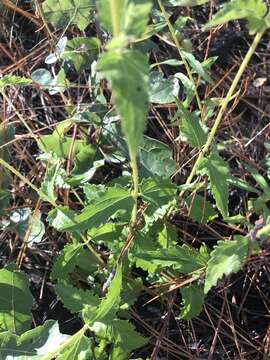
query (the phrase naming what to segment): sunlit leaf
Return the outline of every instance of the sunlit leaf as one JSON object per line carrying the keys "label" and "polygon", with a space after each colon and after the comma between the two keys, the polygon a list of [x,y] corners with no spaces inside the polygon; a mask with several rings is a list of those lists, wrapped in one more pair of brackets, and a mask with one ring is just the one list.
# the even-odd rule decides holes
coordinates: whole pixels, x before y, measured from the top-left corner
{"label": "sunlit leaf", "polygon": [[146,118],[148,107],[148,77],[149,67],[146,56],[134,50],[128,50],[126,49],[121,51],[110,51],[103,54],[98,64],[98,68],[102,74],[109,82],[113,95],[117,110],[120,115],[122,124],[122,129],[125,136],[132,156],[135,157],[139,149],[142,139],[145,126]]}
{"label": "sunlit leaf", "polygon": [[56,27],[66,27],[67,25],[76,24],[80,30],[84,30],[91,21],[90,14],[91,10],[94,10],[95,0],[45,0],[42,4],[42,8],[46,19]]}
{"label": "sunlit leaf", "polygon": [[0,272],[0,331],[10,331],[15,334],[19,335],[30,328],[32,318],[31,314],[32,298],[29,288],[28,278],[22,272],[9,270],[5,269],[1,269]]}
{"label": "sunlit leaf", "polygon": [[223,216],[224,217],[228,216],[228,185],[227,180],[229,176],[229,168],[226,162],[216,153],[212,153],[212,154],[204,158],[199,165],[198,170],[199,174],[207,174],[209,178],[210,182],[211,191],[215,199],[217,207]]}
{"label": "sunlit leaf", "polygon": [[149,93],[150,99],[149,99],[151,103],[161,104],[165,104],[173,102],[175,102],[175,97],[177,97],[180,89],[178,78],[172,77],[166,79],[163,76],[160,72],[155,71],[150,73],[150,86]]}

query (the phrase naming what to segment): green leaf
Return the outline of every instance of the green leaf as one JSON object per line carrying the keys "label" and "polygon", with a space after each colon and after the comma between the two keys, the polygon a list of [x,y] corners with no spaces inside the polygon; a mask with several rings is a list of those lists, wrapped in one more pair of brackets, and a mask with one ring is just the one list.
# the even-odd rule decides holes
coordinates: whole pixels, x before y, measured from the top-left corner
{"label": "green leaf", "polygon": [[92,325],[96,321],[101,321],[107,316],[111,313],[114,313],[117,309],[119,305],[120,299],[120,295],[122,287],[122,265],[118,265],[115,275],[109,287],[108,292],[106,296],[101,302],[98,308],[94,312],[92,307],[86,306],[83,312],[83,316],[84,320],[87,324]]}
{"label": "green leaf", "polygon": [[120,209],[124,210],[129,214],[132,208],[134,200],[130,192],[124,189],[111,187],[108,187],[106,192],[96,201],[91,205],[84,209],[81,214],[74,216],[71,212],[64,208],[56,208],[49,213],[49,218],[51,225],[55,227],[59,231],[75,231],[79,232],[93,227],[97,227],[102,224],[106,223],[108,219]]}
{"label": "green leaf", "polygon": [[77,243],[73,243],[75,244],[70,244],[66,245],[59,255],[57,256],[52,268],[51,275],[51,279],[54,280],[61,279],[65,280],[69,280],[69,274],[73,273],[75,268],[78,269],[82,269],[87,275],[91,274],[96,270],[97,266],[96,259],[89,250],[83,247],[83,244]]}
{"label": "green leaf", "polygon": [[75,163],[74,167],[71,172],[71,177],[66,181],[72,186],[74,186],[89,181],[93,177],[95,173],[98,168],[104,165],[104,159],[100,159],[100,157],[97,153],[97,149],[93,146],[89,145],[85,145],[78,153],[75,158]]}
{"label": "green leaf", "polygon": [[32,301],[32,297],[29,289],[29,285],[27,277],[23,273],[16,271],[12,271],[5,269],[1,269],[0,272],[0,331],[10,331],[16,334],[21,334],[25,331],[29,329],[31,322],[32,318],[31,313]]}
{"label": "green leaf", "polygon": [[41,215],[40,211],[37,211],[34,218],[32,212],[29,208],[22,208],[12,211],[2,222],[3,227],[10,229],[16,232],[19,236],[21,240],[24,240],[26,233],[28,237],[28,244],[31,245],[35,242],[37,243],[41,241],[43,236],[45,232],[45,227],[41,219]]}
{"label": "green leaf", "polygon": [[106,339],[107,342],[113,344],[113,348],[112,353],[110,359],[118,360],[122,359],[124,360],[129,359],[129,353],[133,350],[144,346],[147,342],[149,340],[142,336],[136,331],[134,327],[130,322],[126,320],[115,319],[110,323],[106,323],[96,322],[91,326],[91,330],[95,332],[95,333],[99,338]]}
{"label": "green leaf", "polygon": [[192,69],[208,83],[211,84],[213,84],[213,80],[211,78],[205,70],[201,63],[197,60],[193,54],[189,52],[181,51],[182,56],[187,60]]}
{"label": "green leaf", "polygon": [[202,148],[205,144],[207,140],[207,129],[201,122],[196,114],[189,111],[182,107],[180,111],[181,117],[181,123],[180,128],[181,138],[186,141],[192,146],[198,148]]}
{"label": "green leaf", "polygon": [[214,15],[212,19],[205,27],[208,28],[222,24],[232,20],[241,19],[245,18],[248,22],[247,26],[251,33],[254,33],[260,30],[261,28],[266,26],[264,16],[266,15],[267,9],[266,5],[263,0],[235,0],[228,3],[225,3],[222,9]]}
{"label": "green leaf", "polygon": [[91,21],[90,12],[92,10],[94,10],[95,0],[47,0],[42,3],[42,8],[46,19],[56,27],[66,27],[67,25],[76,24],[80,30],[84,30]]}
{"label": "green leaf", "polygon": [[205,224],[214,219],[218,216],[217,212],[214,209],[211,203],[205,199],[205,197],[195,194],[196,195],[191,195],[187,198],[185,200],[188,207],[188,213],[191,218],[195,221],[199,223]]}
{"label": "green leaf", "polygon": [[36,69],[31,75],[32,80],[39,84],[43,89],[47,89],[51,95],[57,94],[57,93],[65,91],[65,90],[67,86],[68,82],[66,79],[65,72],[63,68],[61,69],[57,75],[53,76],[51,74],[47,69],[41,68],[40,69]]}
{"label": "green leaf", "polygon": [[143,253],[139,253],[134,255],[136,258],[144,260],[160,266],[172,266],[180,272],[186,274],[198,270],[202,268],[206,265],[204,260],[196,250],[194,250],[186,245],[184,245],[181,247],[177,246],[166,249],[162,249],[154,251],[150,251]]}
{"label": "green leaf", "polygon": [[227,180],[229,177],[229,168],[227,164],[219,155],[215,153],[211,153],[209,156],[204,158],[199,165],[198,172],[203,175],[207,173],[208,179],[209,177],[210,183],[211,191],[215,199],[218,208],[224,218],[228,215],[228,184]]}
{"label": "green leaf", "polygon": [[92,62],[97,59],[99,52],[101,44],[98,38],[78,37],[68,40],[65,50],[61,56],[62,59],[67,60],[72,62],[75,68],[79,72],[83,70],[91,69]]}
{"label": "green leaf", "polygon": [[93,359],[94,357],[92,350],[93,347],[92,340],[84,335],[78,337],[74,340],[70,346],[66,346],[64,350],[61,351],[60,355],[57,356],[57,360],[82,360]]}
{"label": "green leaf", "polygon": [[210,1],[211,0],[167,0],[166,3],[166,5],[171,6],[183,6],[191,7],[195,6],[202,5]]}
{"label": "green leaf", "polygon": [[270,194],[270,186],[269,186],[267,181],[257,170],[252,167],[248,165],[245,165],[245,168],[249,171],[253,178],[259,186],[264,193],[266,194]]}
{"label": "green leaf", "polygon": [[117,110],[121,118],[123,132],[126,138],[131,156],[135,158],[142,140],[143,134],[145,127],[145,123],[148,107],[148,77],[149,67],[146,56],[134,50],[123,49],[122,51],[110,51],[103,54],[98,64],[98,69],[102,74],[109,81],[112,91]]}
{"label": "green leaf", "polygon": [[117,11],[117,16],[119,20],[119,27],[120,36],[139,38],[146,32],[147,25],[149,18],[149,13],[152,6],[152,2],[148,0],[118,0],[115,2],[116,6],[116,9],[113,9],[111,0],[99,0],[99,17],[102,23],[108,31],[113,32],[113,28],[114,10]]}
{"label": "green leaf", "polygon": [[207,294],[210,289],[217,284],[217,281],[223,277],[239,271],[247,255],[248,251],[248,238],[243,236],[235,236],[234,240],[228,241],[218,241],[218,244],[211,253],[207,268],[206,275],[204,290],[204,293]]}
{"label": "green leaf", "polygon": [[7,86],[13,85],[16,86],[26,86],[32,83],[32,80],[26,78],[13,75],[6,75],[0,78],[0,91],[4,91],[2,90]]}
{"label": "green leaf", "polygon": [[54,158],[52,162],[48,164],[47,171],[44,178],[43,179],[40,190],[41,190],[43,194],[47,196],[46,197],[44,196],[44,200],[50,199],[53,202],[55,202],[57,198],[57,195],[55,191],[55,186],[56,180],[60,167],[60,159],[56,158],[57,159]]}
{"label": "green leaf", "polygon": [[176,164],[172,157],[172,150],[165,144],[155,139],[144,136],[142,144],[139,155],[139,171],[141,177],[146,177],[157,176],[167,178],[174,174],[176,171]]}
{"label": "green leaf", "polygon": [[177,97],[180,89],[179,82],[177,78],[173,77],[167,78],[169,79],[164,78],[162,73],[155,71],[154,71],[150,73],[150,80],[149,99],[151,103],[161,104],[165,104],[175,102],[175,97]]}
{"label": "green leaf", "polygon": [[8,331],[0,333],[0,345],[1,359],[9,359],[7,358],[22,360],[30,360],[39,359],[43,356],[57,347],[65,340],[70,336],[64,335],[59,332],[58,324],[52,320],[47,320],[44,324],[33,329],[24,332],[20,337]]}
{"label": "green leaf", "polygon": [[[4,159],[7,162],[11,161],[10,160],[9,146],[4,146],[8,143],[14,139],[14,130],[13,126],[1,123],[0,126],[0,148],[0,158]],[[10,172],[5,168],[1,165],[0,166],[0,188],[3,188],[3,190],[9,187],[12,178]]]}
{"label": "green leaf", "polygon": [[204,302],[204,293],[202,287],[196,284],[191,284],[191,285],[183,287],[180,289],[182,297],[182,304],[183,306],[181,310],[180,317],[185,320],[189,320],[197,316],[201,313],[203,304]]}
{"label": "green leaf", "polygon": [[86,305],[93,308],[97,307],[99,304],[99,299],[92,291],[79,289],[69,284],[65,281],[58,281],[55,290],[57,295],[61,300],[65,307],[73,313],[77,313],[83,310],[84,306]]}

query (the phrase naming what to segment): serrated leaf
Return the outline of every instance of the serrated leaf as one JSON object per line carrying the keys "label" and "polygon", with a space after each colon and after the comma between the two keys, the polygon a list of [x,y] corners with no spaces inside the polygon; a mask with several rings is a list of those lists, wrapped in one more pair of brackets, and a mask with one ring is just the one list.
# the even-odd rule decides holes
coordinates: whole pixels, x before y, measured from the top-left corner
{"label": "serrated leaf", "polygon": [[106,323],[96,322],[91,326],[91,330],[100,338],[106,339],[109,344],[110,342],[113,346],[112,355],[111,359],[118,360],[125,360],[129,358],[129,353],[133,350],[143,346],[147,343],[148,339],[142,336],[136,331],[134,327],[130,322],[126,320],[114,319],[112,323]]}
{"label": "serrated leaf", "polygon": [[0,90],[2,90],[7,86],[13,85],[16,86],[26,86],[32,83],[32,80],[26,78],[13,75],[6,75],[0,78]]}
{"label": "serrated leaf", "polygon": [[95,311],[90,306],[85,306],[83,313],[83,317],[85,322],[90,325],[97,321],[101,321],[112,312],[112,314],[116,312],[119,305],[120,299],[120,295],[122,287],[122,265],[118,265],[116,270],[115,275],[109,287],[106,297],[102,299],[101,303]]}
{"label": "serrated leaf", "polygon": [[65,340],[70,336],[64,335],[59,332],[58,324],[52,320],[47,320],[44,324],[33,329],[29,330],[25,332],[20,336],[16,335],[11,332],[0,332],[0,351],[1,359],[7,359],[30,360],[39,359],[43,356],[57,347]]}
{"label": "serrated leaf", "polygon": [[27,277],[23,273],[16,271],[12,271],[5,269],[1,269],[0,272],[0,331],[10,331],[15,334],[21,334],[25,331],[29,329],[31,322],[32,318],[31,313],[32,301],[32,297],[29,289],[29,285]]}
{"label": "serrated leaf", "polygon": [[241,268],[242,264],[248,253],[248,238],[243,236],[235,236],[234,240],[228,241],[218,241],[217,245],[211,253],[209,261],[207,266],[205,284],[204,289],[204,293],[207,294],[210,289],[214,286],[216,286],[218,280],[225,276],[238,272]]}
{"label": "serrated leaf", "polygon": [[210,1],[211,0],[166,0],[166,4],[169,6],[182,6],[191,7],[195,6],[202,5]]}
{"label": "serrated leaf", "polygon": [[172,266],[178,270],[182,273],[187,274],[194,271],[202,268],[206,265],[204,260],[199,253],[185,245],[181,247],[177,246],[166,249],[161,249],[154,251],[150,251],[143,253],[138,253],[134,255],[136,258],[148,261],[159,266]]}
{"label": "serrated leaf", "polygon": [[77,37],[68,41],[66,45],[65,50],[61,56],[62,59],[66,60],[71,61],[75,68],[79,72],[83,70],[91,69],[92,62],[97,59],[97,58],[101,44],[98,38]]}
{"label": "serrated leaf", "polygon": [[182,137],[192,146],[198,148],[202,148],[205,144],[207,140],[207,129],[201,122],[198,117],[198,116],[182,107],[180,111],[181,117],[180,132]]}
{"label": "serrated leaf", "polygon": [[130,192],[124,189],[113,187],[108,187],[105,193],[97,200],[82,211],[80,215],[75,215],[67,209],[63,208],[56,208],[49,213],[49,220],[52,226],[53,226],[59,231],[75,231],[79,232],[93,227],[97,227],[107,222],[108,219],[120,209],[125,210],[129,215],[133,206],[134,200]]}
{"label": "serrated leaf", "polygon": [[180,317],[185,320],[189,320],[199,315],[202,310],[202,308],[204,301],[204,295],[203,288],[196,284],[191,284],[191,285],[183,287],[180,289],[182,297],[182,306],[183,306],[181,310]]}
{"label": "serrated leaf", "polygon": [[57,257],[53,265],[51,275],[51,279],[55,280],[60,279],[69,280],[68,275],[72,273],[76,267],[84,270],[88,274],[92,273],[97,269],[96,259],[90,252],[89,250],[84,248],[83,244],[77,243],[72,244],[67,244],[61,252]]}
{"label": "serrated leaf", "polygon": [[75,339],[70,346],[66,346],[57,357],[57,360],[86,360],[94,358],[94,355],[92,351],[93,346],[92,341],[92,340],[84,335],[82,335]]}
{"label": "serrated leaf", "polygon": [[208,178],[209,178],[210,182],[211,191],[215,199],[218,208],[224,218],[228,215],[228,184],[227,180],[230,176],[229,172],[229,168],[227,164],[219,155],[215,153],[211,153],[209,156],[204,158],[199,165],[198,170],[199,174],[207,174]]}
{"label": "serrated leaf", "polygon": [[42,3],[42,8],[46,19],[56,27],[66,27],[67,25],[76,24],[80,30],[84,30],[91,21],[90,15],[90,11],[94,9],[95,1],[89,0],[47,0]]}
{"label": "serrated leaf", "polygon": [[58,281],[56,286],[55,291],[57,295],[61,300],[64,306],[73,313],[77,313],[83,310],[84,306],[86,305],[93,308],[97,307],[100,301],[98,297],[92,292],[88,290],[84,290],[76,288],[65,281]]}
{"label": "serrated leaf", "polygon": [[179,82],[175,77],[171,77],[167,79],[163,77],[163,76],[160,72],[154,71],[150,73],[150,78],[149,99],[151,103],[161,104],[165,104],[173,102],[175,102],[175,97],[177,97],[180,89]]}
{"label": "serrated leaf", "polygon": [[218,216],[217,212],[214,209],[211,203],[208,201],[202,196],[195,194],[196,195],[191,195],[187,198],[185,200],[187,204],[188,208],[188,213],[191,218],[195,221],[200,223],[205,224],[214,219]]}
{"label": "serrated leaf", "polygon": [[126,49],[121,51],[110,51],[102,55],[97,67],[101,73],[109,82],[113,95],[117,110],[121,118],[122,129],[127,141],[131,156],[135,158],[142,140],[148,107],[148,77],[149,67],[146,56],[135,50],[130,50]]}
{"label": "serrated leaf", "polygon": [[116,35],[138,38],[142,36],[146,31],[146,27],[148,22],[149,16],[150,11],[152,6],[152,2],[148,0],[118,0],[115,2],[116,6],[116,9],[113,9],[112,5],[111,0],[100,0],[99,3],[99,17],[102,23],[109,32],[113,32],[113,18],[114,16],[113,11],[117,11],[117,15],[119,20],[119,34],[113,34]]}
{"label": "serrated leaf", "polygon": [[214,15],[212,19],[205,27],[208,28],[222,24],[232,20],[241,19],[245,18],[248,22],[247,26],[251,33],[258,32],[261,28],[266,26],[264,16],[266,15],[267,9],[266,4],[261,0],[235,0],[228,3],[225,3],[222,9]]}

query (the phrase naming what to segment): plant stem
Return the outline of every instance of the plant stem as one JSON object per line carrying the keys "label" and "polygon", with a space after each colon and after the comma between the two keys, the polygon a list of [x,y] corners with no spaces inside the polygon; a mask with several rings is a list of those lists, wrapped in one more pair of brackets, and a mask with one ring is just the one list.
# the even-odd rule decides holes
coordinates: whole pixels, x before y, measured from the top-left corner
{"label": "plant stem", "polygon": [[118,36],[120,33],[120,24],[119,11],[119,7],[118,0],[110,0],[109,2],[110,6],[112,23],[113,29],[113,34],[114,36]]}
{"label": "plant stem", "polygon": [[50,360],[56,357],[56,355],[60,353],[63,350],[67,348],[82,337],[87,329],[88,327],[89,326],[85,324],[79,331],[70,337],[59,346],[59,347],[48,354],[41,358],[41,360]]}
{"label": "plant stem", "polygon": [[173,40],[175,44],[182,62],[183,62],[184,65],[187,72],[188,76],[190,80],[194,85],[194,90],[197,103],[201,113],[202,113],[202,108],[200,99],[198,94],[196,85],[193,78],[192,74],[187,61],[186,60],[182,55],[181,50],[181,46],[178,40],[172,25],[170,21],[167,13],[163,5],[161,0],[157,0],[162,13],[165,19],[166,23],[168,27]]}
{"label": "plant stem", "polygon": [[[186,182],[186,185],[190,184],[193,178],[196,173],[198,165],[204,156],[208,151],[216,134],[218,128],[222,120],[224,113],[239,82],[242,75],[247,67],[250,60],[256,49],[256,48],[260,41],[265,31],[266,30],[261,30],[263,31],[257,33],[253,41],[253,42],[245,56],[241,65],[238,70],[225,98],[222,102],[221,106],[213,126],[209,134],[208,138],[197,159],[196,160],[191,172]],[[184,194],[184,190],[180,193],[180,197]]]}
{"label": "plant stem", "polygon": [[131,223],[131,227],[135,225],[137,217],[137,206],[139,190],[139,182],[138,167],[137,162],[136,155],[129,151],[130,152],[131,164],[132,171],[133,185],[133,191],[134,205],[132,210]]}

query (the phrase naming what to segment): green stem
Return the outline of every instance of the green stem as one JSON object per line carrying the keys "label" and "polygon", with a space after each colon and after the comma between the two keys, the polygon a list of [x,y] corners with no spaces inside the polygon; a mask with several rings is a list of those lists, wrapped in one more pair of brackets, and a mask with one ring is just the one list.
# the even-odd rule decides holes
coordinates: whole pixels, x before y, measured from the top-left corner
{"label": "green stem", "polygon": [[119,11],[119,7],[118,0],[110,0],[109,2],[110,6],[112,23],[113,29],[113,34],[114,36],[118,36],[120,33],[120,28],[121,30],[120,24]]}
{"label": "green stem", "polygon": [[50,360],[54,358],[63,350],[67,348],[82,337],[84,334],[84,333],[88,328],[89,327],[85,324],[82,329],[81,329],[76,333],[70,337],[65,341],[55,350],[54,350],[47,355],[46,355],[40,359],[42,360]]}
{"label": "green stem", "polygon": [[[256,48],[260,41],[265,31],[266,30],[261,30],[263,31],[257,33],[253,41],[253,42],[245,56],[232,83],[224,100],[223,100],[219,111],[213,126],[209,134],[207,141],[196,160],[191,172],[186,182],[187,185],[190,184],[197,170],[199,164],[202,159],[208,151],[213,141],[216,134],[218,128],[222,120],[224,113],[239,82],[242,75],[247,67],[250,60],[256,49]],[[183,195],[184,191],[180,192],[180,197]]]}
{"label": "green stem", "polygon": [[194,90],[197,103],[201,113],[202,113],[202,108],[201,103],[195,82],[194,81],[192,74],[187,61],[186,60],[182,55],[181,48],[181,46],[178,40],[172,25],[170,21],[167,13],[163,5],[161,0],[157,0],[162,13],[164,17],[169,30],[173,40],[175,44],[182,62],[183,62],[189,78],[190,80],[194,85]]}
{"label": "green stem", "polygon": [[131,226],[134,226],[136,222],[137,216],[137,206],[139,190],[139,182],[138,167],[137,162],[136,155],[132,154],[131,150],[130,152],[131,162],[132,173],[133,183],[133,192],[134,204],[132,212],[131,221]]}

